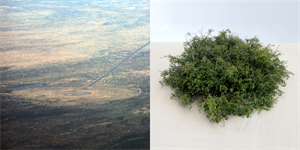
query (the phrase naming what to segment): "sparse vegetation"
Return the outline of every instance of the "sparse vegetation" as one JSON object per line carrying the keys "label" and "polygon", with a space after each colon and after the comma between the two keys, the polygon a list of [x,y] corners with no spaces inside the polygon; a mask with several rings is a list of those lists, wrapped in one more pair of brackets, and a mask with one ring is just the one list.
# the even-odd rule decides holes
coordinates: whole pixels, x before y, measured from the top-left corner
{"label": "sparse vegetation", "polygon": [[[1,98],[1,148],[33,149],[37,148],[44,149],[50,148],[61,149],[67,148],[71,149],[82,148],[86,149],[127,148],[149,149],[149,99],[150,70],[149,46],[144,48],[104,78],[91,87],[87,86],[112,68],[149,40],[149,13],[149,1],[120,2],[116,5],[108,1],[99,2],[95,1],[53,1],[49,3],[45,1],[12,1],[4,0],[1,4],[0,30],[1,34],[0,48]],[[12,88],[36,84],[43,85],[49,85],[50,87],[11,91]],[[131,10],[126,7],[136,8]],[[90,93],[85,95],[79,93]]]}
{"label": "sparse vegetation", "polygon": [[[149,96],[134,97],[127,99],[114,101],[104,104],[98,104],[86,103],[85,105],[63,106],[59,107],[45,106],[39,106],[32,103],[32,99],[15,98],[9,95],[5,95],[1,94],[1,148],[5,149],[8,148],[10,149],[15,148],[24,149],[28,148],[35,149],[47,148],[66,149],[76,148],[91,149],[98,149],[111,147],[113,148],[117,148],[119,144],[122,144],[124,149],[141,148],[149,147],[149,112],[142,111],[139,113],[135,113],[136,111],[141,110],[150,109],[149,102]],[[140,144],[136,147],[132,146],[131,140]]]}

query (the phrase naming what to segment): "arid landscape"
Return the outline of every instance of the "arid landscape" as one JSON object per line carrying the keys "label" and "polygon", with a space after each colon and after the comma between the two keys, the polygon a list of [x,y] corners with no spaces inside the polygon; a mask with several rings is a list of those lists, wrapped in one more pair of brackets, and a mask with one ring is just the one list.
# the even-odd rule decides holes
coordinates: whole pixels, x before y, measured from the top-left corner
{"label": "arid landscape", "polygon": [[[77,148],[94,149],[105,148],[120,149],[149,149],[150,143],[149,139],[150,120],[149,106],[150,99],[149,95],[150,89],[150,46],[148,45],[140,50],[121,65],[91,87],[88,86],[128,57],[139,48],[149,41],[150,29],[150,0],[118,1],[113,2],[107,1],[57,1],[3,0],[0,4],[0,52],[1,92],[1,149],[66,148],[73,149]],[[31,88],[19,90],[13,90],[16,88],[31,85],[47,85],[47,87]]]}

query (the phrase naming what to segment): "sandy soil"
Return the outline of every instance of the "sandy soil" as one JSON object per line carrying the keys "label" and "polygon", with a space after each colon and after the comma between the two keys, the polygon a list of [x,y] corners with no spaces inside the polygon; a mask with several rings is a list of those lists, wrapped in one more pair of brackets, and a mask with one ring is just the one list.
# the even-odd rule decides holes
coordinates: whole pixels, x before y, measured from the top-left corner
{"label": "sandy soil", "polygon": [[[109,102],[109,101],[129,98],[133,96],[137,96],[138,94],[137,89],[134,89],[130,90],[126,88],[106,87],[95,86],[86,88],[78,87],[53,87],[35,88],[16,91],[13,91],[12,94],[19,97],[33,99],[34,103],[39,105],[62,106],[79,105],[77,104],[88,103],[101,104]],[[86,92],[90,94],[82,95],[77,95],[75,96],[63,94],[61,94],[65,92],[66,93],[82,93]]]}

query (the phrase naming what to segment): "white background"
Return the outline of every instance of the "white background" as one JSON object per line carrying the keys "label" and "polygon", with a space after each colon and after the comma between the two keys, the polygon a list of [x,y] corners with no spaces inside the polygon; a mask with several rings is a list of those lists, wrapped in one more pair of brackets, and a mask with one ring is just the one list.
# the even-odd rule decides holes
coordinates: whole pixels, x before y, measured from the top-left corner
{"label": "white background", "polygon": [[150,36],[151,42],[185,42],[185,36],[187,32],[195,33],[202,29],[205,31],[212,28],[215,30],[215,34],[222,30],[229,29],[243,38],[250,38],[257,36],[262,42],[269,43],[299,43],[299,0],[237,0],[176,0],[150,0]]}

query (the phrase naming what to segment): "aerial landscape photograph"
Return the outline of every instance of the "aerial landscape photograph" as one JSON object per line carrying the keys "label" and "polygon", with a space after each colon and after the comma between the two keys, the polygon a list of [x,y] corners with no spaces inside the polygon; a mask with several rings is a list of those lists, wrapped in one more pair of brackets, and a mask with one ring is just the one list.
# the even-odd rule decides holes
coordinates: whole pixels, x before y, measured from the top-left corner
{"label": "aerial landscape photograph", "polygon": [[1,119],[1,149],[150,149],[150,17],[150,0],[100,0],[96,1],[90,0],[77,1],[73,0],[60,1],[56,0],[51,1],[11,0],[0,0],[0,39]]}

